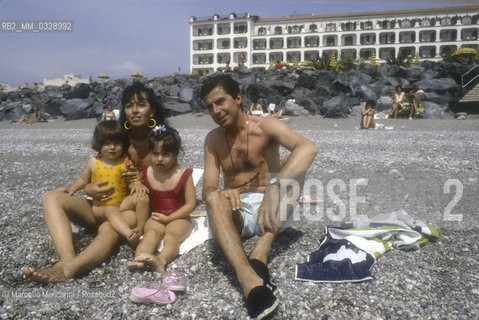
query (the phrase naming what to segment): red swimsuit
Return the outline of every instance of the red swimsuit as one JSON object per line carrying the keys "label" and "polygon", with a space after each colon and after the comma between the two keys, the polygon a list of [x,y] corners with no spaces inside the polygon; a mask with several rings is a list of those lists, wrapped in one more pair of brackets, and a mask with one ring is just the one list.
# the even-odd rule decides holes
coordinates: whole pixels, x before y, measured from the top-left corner
{"label": "red swimsuit", "polygon": [[188,177],[193,173],[193,169],[187,168],[183,173],[177,185],[173,190],[167,191],[160,191],[154,190],[151,186],[148,181],[147,174],[148,166],[142,166],[142,176],[143,174],[142,182],[148,189],[150,193],[151,199],[151,206],[152,212],[156,212],[168,215],[174,212],[178,209],[185,204],[185,195],[184,186],[186,182]]}

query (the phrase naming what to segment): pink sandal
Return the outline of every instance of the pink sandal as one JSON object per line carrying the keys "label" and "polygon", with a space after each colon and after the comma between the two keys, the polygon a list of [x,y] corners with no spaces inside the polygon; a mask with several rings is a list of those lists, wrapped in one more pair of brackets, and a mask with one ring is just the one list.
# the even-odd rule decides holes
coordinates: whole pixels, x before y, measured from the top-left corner
{"label": "pink sandal", "polygon": [[176,299],[175,293],[169,290],[162,284],[158,282],[149,282],[133,288],[129,297],[132,302],[139,303],[153,303],[162,305],[169,304],[173,303]]}
{"label": "pink sandal", "polygon": [[185,280],[181,273],[176,271],[172,271],[165,273],[165,274],[162,282],[166,289],[173,291],[185,291],[186,287]]}

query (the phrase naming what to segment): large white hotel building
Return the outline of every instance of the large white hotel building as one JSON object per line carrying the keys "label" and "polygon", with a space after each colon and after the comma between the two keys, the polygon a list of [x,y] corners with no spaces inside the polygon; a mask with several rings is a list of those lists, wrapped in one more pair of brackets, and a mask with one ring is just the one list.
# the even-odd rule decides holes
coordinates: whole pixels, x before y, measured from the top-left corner
{"label": "large white hotel building", "polygon": [[224,69],[228,61],[232,68],[238,65],[239,56],[244,56],[244,65],[249,68],[266,69],[270,66],[270,61],[302,62],[316,59],[326,53],[330,56],[334,52],[336,57],[346,56],[365,61],[369,61],[374,51],[378,62],[383,62],[387,56],[403,54],[414,58],[418,52],[420,59],[439,60],[448,51],[454,51],[462,47],[471,47],[479,50],[478,34],[479,30],[479,5],[461,6],[423,9],[367,12],[343,14],[289,16],[263,19],[248,13],[239,15],[232,13],[226,17],[216,14],[207,18],[190,17],[190,65],[192,72],[211,72]]}

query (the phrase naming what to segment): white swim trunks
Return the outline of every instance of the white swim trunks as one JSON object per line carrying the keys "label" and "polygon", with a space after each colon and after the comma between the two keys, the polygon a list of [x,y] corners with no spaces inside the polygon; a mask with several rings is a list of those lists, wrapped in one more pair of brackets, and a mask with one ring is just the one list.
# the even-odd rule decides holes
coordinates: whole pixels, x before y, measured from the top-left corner
{"label": "white swim trunks", "polygon": [[[240,194],[240,199],[243,205],[244,210],[240,212],[243,218],[243,227],[241,235],[242,238],[247,238],[251,237],[255,235],[261,235],[261,232],[257,223],[258,214],[258,210],[262,202],[264,195],[263,193],[251,192]],[[281,233],[284,230],[289,227],[293,219],[294,214],[291,214],[288,219],[288,220],[284,222],[280,230]]]}

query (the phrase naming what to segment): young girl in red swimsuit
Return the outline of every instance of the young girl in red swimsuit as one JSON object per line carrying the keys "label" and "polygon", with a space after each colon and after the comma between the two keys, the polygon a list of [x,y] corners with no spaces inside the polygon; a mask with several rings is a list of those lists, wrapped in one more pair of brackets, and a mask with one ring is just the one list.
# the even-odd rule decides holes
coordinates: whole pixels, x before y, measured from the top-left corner
{"label": "young girl in red swimsuit", "polygon": [[[150,150],[152,162],[152,166],[142,166],[142,182],[148,189],[150,194],[152,214],[146,223],[144,229],[144,235],[136,250],[134,259],[128,265],[129,270],[142,269],[147,265],[157,272],[162,273],[166,272],[166,265],[178,256],[180,243],[191,233],[192,227],[190,216],[196,205],[196,192],[191,174],[193,170],[182,166],[178,163],[178,155],[181,150],[181,138],[176,130],[163,125],[153,129],[150,135]],[[164,242],[163,248],[159,255],[154,255],[162,238]]]}

